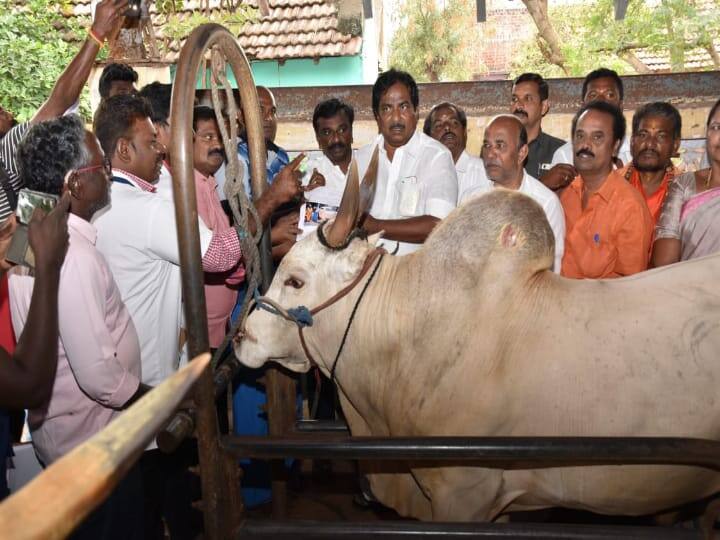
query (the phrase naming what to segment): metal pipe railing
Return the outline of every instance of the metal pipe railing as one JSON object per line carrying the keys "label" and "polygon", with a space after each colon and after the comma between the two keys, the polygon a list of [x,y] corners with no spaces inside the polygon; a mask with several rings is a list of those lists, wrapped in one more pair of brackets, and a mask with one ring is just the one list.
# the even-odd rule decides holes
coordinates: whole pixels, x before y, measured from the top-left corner
{"label": "metal pipe railing", "polygon": [[[181,51],[172,92],[171,107],[171,121],[173,128],[170,154],[180,259],[183,303],[188,340],[188,352],[192,356],[209,350],[208,332],[204,288],[204,275],[201,255],[193,164],[193,135],[192,126],[196,79],[200,67],[205,67],[205,53],[216,46],[227,55],[233,67],[247,61],[231,33],[221,25],[206,24],[198,27],[191,33]],[[199,379],[194,394],[197,407],[194,414],[185,412],[180,424],[173,418],[169,425],[184,427],[186,437],[192,433],[192,427],[197,424],[198,450],[201,468],[202,504],[206,536],[212,540],[224,539],[240,520],[241,502],[237,486],[239,479],[237,465],[218,451],[219,430],[215,405],[215,391],[212,372],[209,368]],[[248,129],[256,140],[259,111],[256,92],[250,75],[251,92],[243,92],[243,99],[247,99],[250,108],[258,109],[254,116],[249,117]],[[250,150],[257,153],[262,143],[250,139]],[[241,82],[247,82],[247,75],[242,72]],[[158,438],[165,443],[165,433]]]}
{"label": "metal pipe railing", "polygon": [[362,437],[322,437],[298,436],[286,438],[225,436],[221,440],[221,446],[237,457],[267,458],[346,459],[372,460],[455,461],[470,462],[474,465],[486,467],[523,469],[545,467],[564,467],[586,465],[664,464],[696,466],[720,470],[720,442],[702,439],[655,437],[620,438],[606,437],[410,437],[384,438]]}
{"label": "metal pipe railing", "polygon": [[440,540],[456,538],[468,539],[533,540],[698,540],[704,537],[699,531],[675,528],[570,524],[504,523],[454,523],[399,521],[354,522],[286,521],[246,520],[237,530],[234,538],[245,540],[260,538],[269,538],[275,540],[295,540],[299,538],[306,540],[324,540],[341,538],[345,540],[372,538],[376,540],[420,539],[425,540]]}

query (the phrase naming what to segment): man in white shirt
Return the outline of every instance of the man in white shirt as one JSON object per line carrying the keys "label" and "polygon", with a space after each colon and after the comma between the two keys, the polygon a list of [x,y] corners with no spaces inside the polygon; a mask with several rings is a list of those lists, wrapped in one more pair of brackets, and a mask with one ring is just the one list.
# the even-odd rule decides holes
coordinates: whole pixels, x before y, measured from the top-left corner
{"label": "man in white shirt", "polygon": [[552,271],[559,273],[564,250],[565,222],[563,209],[557,196],[540,182],[525,171],[523,165],[528,153],[528,137],[526,129],[520,120],[512,115],[501,115],[494,118],[484,131],[482,154],[488,180],[463,194],[461,202],[490,191],[496,187],[520,191],[535,200],[543,209],[552,230],[555,241],[555,260]]}
{"label": "man in white shirt", "polygon": [[308,173],[303,183],[312,189],[314,185],[321,184],[318,188],[306,194],[305,198],[309,200],[334,198],[338,194],[337,202],[338,206],[344,189],[348,170],[353,156],[352,152],[354,111],[351,106],[336,98],[332,98],[321,102],[316,106],[313,115],[313,126],[317,142],[322,154],[309,160],[307,166]]}
{"label": "man in white shirt", "polygon": [[425,120],[423,128],[424,133],[446,146],[452,154],[458,179],[458,199],[462,198],[462,193],[475,186],[487,181],[484,166],[481,159],[471,155],[466,151],[467,137],[467,118],[464,110],[449,102],[443,102],[433,107]]}
{"label": "man in white shirt", "polygon": [[[624,87],[621,79],[615,71],[607,68],[600,68],[589,73],[585,78],[582,89],[582,101],[581,106],[593,101],[604,101],[610,103],[623,110]],[[553,167],[542,177],[543,184],[555,191],[566,187],[579,174],[574,166],[574,156],[572,142],[571,140],[556,150],[552,160]],[[616,155],[615,168],[621,168],[632,161],[629,136],[625,136]]]}
{"label": "man in white shirt", "polygon": [[[140,343],[143,383],[154,386],[169,377],[179,366],[180,352],[180,329],[182,320],[180,259],[174,205],[170,200],[157,194],[155,184],[159,174],[165,149],[157,140],[157,133],[151,121],[152,111],[144,99],[131,95],[117,95],[102,101],[95,115],[94,131],[112,166],[112,200],[110,208],[96,215],[94,222],[98,235],[96,247],[106,258],[136,328]],[[200,532],[199,513],[192,509],[192,479],[185,470],[192,461],[192,450],[177,452],[171,456],[161,455],[158,449],[144,451],[140,460],[145,491],[145,513],[146,537],[155,537],[153,533],[162,528],[161,512],[173,537]],[[234,269],[241,257],[239,240],[234,228],[211,232],[198,217],[202,267],[205,272],[218,273]]]}
{"label": "man in white shirt", "polygon": [[446,217],[457,204],[457,178],[451,152],[441,144],[424,134],[416,132],[419,99],[417,85],[409,74],[392,69],[379,76],[373,88],[372,99],[373,111],[380,133],[376,141],[357,150],[357,158],[360,177],[364,176],[375,148],[379,147],[377,186],[373,206],[363,225],[368,234],[385,231],[384,239],[398,241],[398,255],[404,255],[417,250],[440,220]]}

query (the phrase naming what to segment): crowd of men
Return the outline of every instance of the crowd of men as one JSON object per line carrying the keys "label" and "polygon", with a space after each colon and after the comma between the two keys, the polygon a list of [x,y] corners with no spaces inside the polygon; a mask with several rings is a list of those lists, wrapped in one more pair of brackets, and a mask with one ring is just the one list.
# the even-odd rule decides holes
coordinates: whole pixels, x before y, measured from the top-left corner
{"label": "crowd of men", "polygon": [[[353,159],[362,178],[377,147],[378,153],[377,189],[371,209],[361,226],[368,233],[384,232],[384,241],[401,256],[418,250],[436,225],[464,202],[495,189],[516,190],[535,200],[543,209],[555,239],[554,273],[570,278],[614,278],[720,251],[720,234],[715,206],[720,204],[720,101],[711,109],[707,124],[708,169],[678,175],[672,164],[681,138],[681,114],[667,102],[645,104],[634,113],[629,133],[623,113],[624,82],[614,71],[602,68],[587,74],[567,142],[543,132],[542,123],[550,108],[549,84],[538,74],[526,73],[514,79],[506,113],[492,118],[484,128],[480,156],[467,152],[468,124],[466,113],[456,104],[445,102],[434,105],[418,131],[420,93],[411,75],[393,68],[379,75],[372,89],[372,108],[379,134],[368,144],[353,150],[354,109],[336,97],[315,104],[312,125],[320,152],[303,167],[303,153],[292,160],[275,142],[278,124],[277,105],[270,88],[257,87],[266,148],[268,190],[255,198],[250,187],[250,162],[243,117],[218,119],[213,108],[198,104],[193,111],[193,158],[210,346],[218,348],[246,295],[243,256],[225,185],[229,170],[221,135],[221,123],[237,122],[241,136],[237,149],[240,179],[263,225],[270,227],[274,259],[279,262],[301,235],[299,206],[306,200],[339,204]],[[81,118],[68,112],[77,101],[102,43],[118,26],[127,0],[103,0],[98,6],[88,37],[32,120],[18,124],[10,112],[0,109],[0,265],[4,275],[0,292],[0,406],[3,410],[26,409],[35,452],[46,467],[107,425],[120,412],[179,368],[185,358],[179,255],[170,160],[170,85],[152,83],[137,89],[138,75],[129,65],[108,64],[99,82],[101,101],[89,131]],[[169,457],[151,445],[107,501],[75,533],[78,538],[161,538],[166,527],[172,538],[194,538],[201,529],[200,515],[190,505],[198,496],[197,479],[186,470],[198,458],[191,442]],[[57,195],[59,203],[50,213],[36,211],[26,230],[34,255],[34,267],[9,264],[4,257],[18,223],[14,213],[21,188]],[[234,406],[236,422],[245,415],[256,416],[261,399],[252,376],[239,387]],[[0,454],[9,448],[9,414],[0,413]],[[4,459],[0,459],[0,498],[6,495]]]}

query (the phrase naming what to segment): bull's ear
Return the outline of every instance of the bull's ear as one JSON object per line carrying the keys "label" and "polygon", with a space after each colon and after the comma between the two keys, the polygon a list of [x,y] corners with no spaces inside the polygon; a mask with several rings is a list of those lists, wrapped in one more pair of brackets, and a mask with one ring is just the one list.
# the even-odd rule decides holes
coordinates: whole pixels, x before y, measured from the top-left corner
{"label": "bull's ear", "polygon": [[500,237],[499,239],[502,246],[506,248],[514,248],[518,244],[519,240],[519,231],[514,224],[505,224],[500,233]]}
{"label": "bull's ear", "polygon": [[384,234],[384,230],[379,232],[368,237],[367,241],[372,247],[376,246],[379,241],[383,238]]}

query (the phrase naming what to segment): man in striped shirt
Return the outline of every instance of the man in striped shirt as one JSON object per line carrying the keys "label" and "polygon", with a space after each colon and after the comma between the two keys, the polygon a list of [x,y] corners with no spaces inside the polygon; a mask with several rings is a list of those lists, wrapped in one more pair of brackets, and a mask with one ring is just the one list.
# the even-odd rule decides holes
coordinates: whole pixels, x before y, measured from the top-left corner
{"label": "man in striped shirt", "polygon": [[123,21],[122,15],[127,8],[127,0],[103,0],[97,6],[94,19],[88,35],[77,54],[59,77],[48,99],[38,110],[30,121],[17,124],[0,139],[0,201],[0,224],[14,211],[16,193],[23,187],[20,180],[15,156],[18,145],[32,124],[58,117],[64,113],[76,103],[88,78],[100,47],[99,40],[104,41]]}

